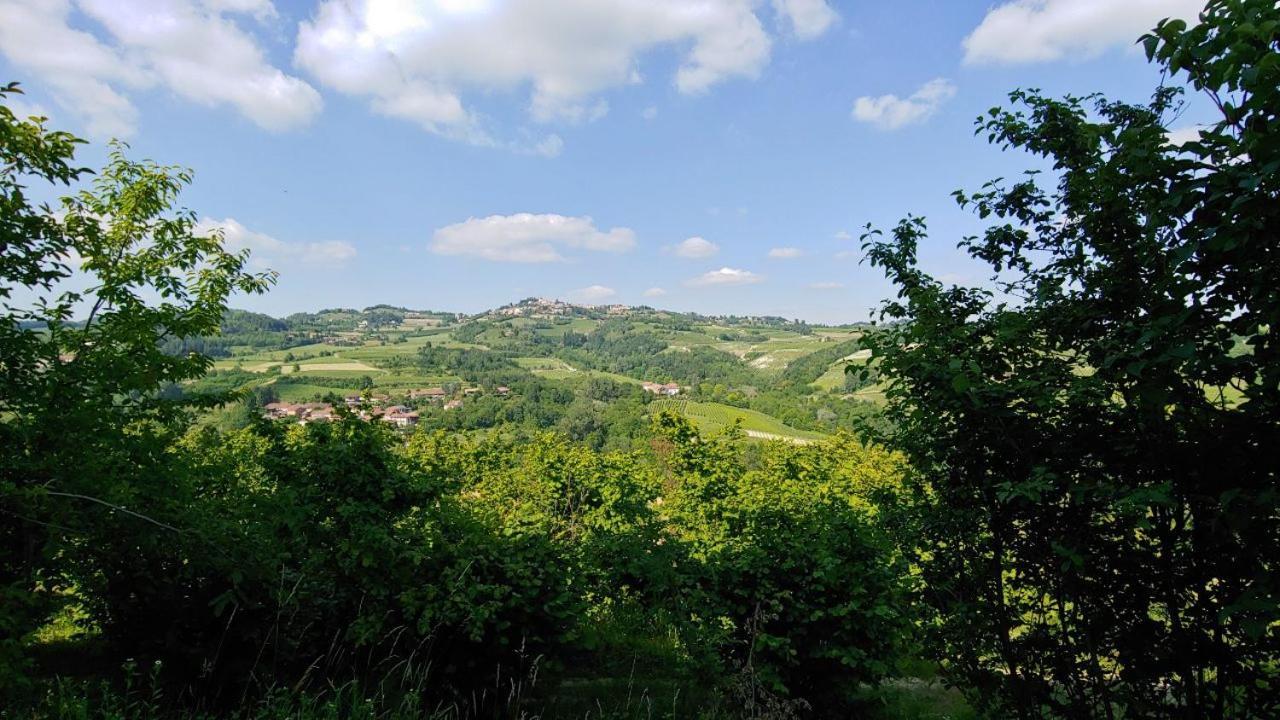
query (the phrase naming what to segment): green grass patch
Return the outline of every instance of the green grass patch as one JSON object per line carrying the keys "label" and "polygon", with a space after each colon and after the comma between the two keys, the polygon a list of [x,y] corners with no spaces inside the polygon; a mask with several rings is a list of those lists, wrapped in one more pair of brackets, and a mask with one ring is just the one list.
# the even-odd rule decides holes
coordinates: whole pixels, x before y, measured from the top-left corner
{"label": "green grass patch", "polygon": [[306,384],[284,383],[275,385],[279,399],[283,402],[302,402],[325,396],[332,393],[340,396],[356,392],[354,389],[337,388]]}
{"label": "green grass patch", "polygon": [[557,358],[533,357],[518,357],[512,359],[516,364],[522,368],[533,371],[566,370],[573,371],[574,369],[569,364],[562,360]]}
{"label": "green grass patch", "polygon": [[738,420],[744,431],[753,431],[779,437],[807,440],[818,440],[826,438],[824,434],[796,429],[786,425],[772,416],[753,410],[739,408],[719,403],[701,402],[678,398],[664,398],[653,401],[650,405],[650,411],[654,413],[667,410],[677,413],[689,419],[702,431],[712,433],[722,432]]}

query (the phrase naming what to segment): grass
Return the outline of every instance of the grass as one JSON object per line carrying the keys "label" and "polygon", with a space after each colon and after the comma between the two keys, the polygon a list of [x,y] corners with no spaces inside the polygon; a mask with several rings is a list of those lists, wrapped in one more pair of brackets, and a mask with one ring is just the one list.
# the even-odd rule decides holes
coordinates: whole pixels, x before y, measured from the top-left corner
{"label": "grass", "polygon": [[585,318],[572,318],[568,324],[561,325],[557,324],[550,328],[541,328],[535,331],[538,335],[550,337],[562,337],[566,332],[571,331],[585,334],[595,329],[600,324],[596,320]]}
{"label": "grass", "polygon": [[631,377],[606,371],[592,370],[585,371],[588,376],[610,379],[617,382],[638,385],[643,384],[644,381]]}
{"label": "grass", "polygon": [[750,361],[750,365],[756,369],[780,371],[784,369],[792,362],[817,350],[821,341],[816,340],[801,344],[794,341],[785,341],[762,343],[752,346],[751,353],[762,353],[757,357]]}
{"label": "grass", "polygon": [[606,371],[578,369],[558,358],[532,357],[518,357],[512,359],[516,364],[538,376],[552,380],[564,380],[588,378],[592,377],[609,379],[617,382],[631,384],[642,384],[640,380],[627,376]]}
{"label": "grass", "polygon": [[464,380],[460,376],[449,374],[418,374],[409,372],[382,375],[375,377],[375,389],[418,387],[433,387],[448,383],[460,383]]}
{"label": "grass", "polygon": [[824,374],[811,384],[823,391],[838,390],[844,386],[845,378],[845,367],[851,364],[856,365],[866,363],[871,357],[871,350],[865,349],[854,353],[833,363]]}
{"label": "grass", "polygon": [[310,368],[301,365],[298,373],[282,371],[286,375],[293,374],[317,377],[339,378],[344,379],[368,377],[374,378],[386,371],[370,368],[366,369],[356,365],[331,365],[319,368]]}
{"label": "grass", "polygon": [[322,397],[331,393],[342,395],[355,392],[354,389],[335,388],[316,385],[290,383],[286,384],[276,383],[276,388],[279,399],[283,402],[298,402],[311,400],[318,397]]}
{"label": "grass", "polygon": [[818,433],[796,429],[786,425],[772,416],[753,410],[739,408],[719,403],[693,401],[680,398],[665,398],[653,401],[650,406],[652,413],[667,410],[677,413],[689,419],[702,431],[710,433],[723,432],[737,420],[744,431],[787,439],[795,439],[808,441],[823,439],[827,436]]}
{"label": "grass", "polygon": [[936,680],[923,680],[914,678],[891,679],[879,688],[867,693],[867,703],[873,709],[869,716],[886,720],[978,720],[979,716],[966,702],[959,691],[944,686]]}
{"label": "grass", "polygon": [[551,380],[573,380],[587,378],[600,378],[607,379],[622,383],[640,385],[642,381],[626,376],[611,372],[594,370],[580,370],[569,367],[562,369],[531,370],[536,375]]}
{"label": "grass", "polygon": [[[534,679],[520,678],[514,690],[503,688],[490,701],[474,698],[469,702],[438,702],[411,693],[393,698],[388,694],[367,692],[351,681],[316,694],[303,694],[280,689],[258,700],[245,702],[231,712],[213,713],[175,709],[158,681],[142,667],[132,670],[130,687],[121,688],[81,681],[54,680],[39,707],[20,716],[33,720],[215,720],[233,717],[243,720],[458,720],[480,716],[582,720],[729,720],[748,716],[724,695],[688,677],[666,677],[626,674],[614,677],[562,679],[551,688],[540,688]],[[870,720],[977,720],[978,716],[959,694],[933,681],[900,678],[861,695],[855,715]],[[797,718],[792,711],[769,712],[766,705],[749,714],[754,718]]]}
{"label": "grass", "polygon": [[575,369],[564,361],[557,358],[531,357],[518,357],[512,360],[519,366],[530,371],[567,370],[572,371]]}

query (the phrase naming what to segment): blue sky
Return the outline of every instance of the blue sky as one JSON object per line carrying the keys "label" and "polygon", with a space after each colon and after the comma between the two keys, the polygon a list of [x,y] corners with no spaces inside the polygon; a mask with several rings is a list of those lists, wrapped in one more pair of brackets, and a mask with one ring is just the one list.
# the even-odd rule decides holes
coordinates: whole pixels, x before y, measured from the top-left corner
{"label": "blue sky", "polygon": [[[980,282],[984,276],[954,246],[982,226],[952,203],[949,192],[1035,166],[1028,158],[1001,153],[973,135],[973,118],[1017,87],[1038,87],[1051,94],[1101,91],[1117,99],[1144,100],[1161,78],[1133,47],[1133,40],[1160,17],[1195,13],[1192,0],[486,0],[0,0],[0,79],[21,80],[27,92],[20,105],[96,141],[83,158],[96,164],[106,137],[127,137],[134,155],[192,167],[197,177],[182,202],[281,276],[272,293],[233,304],[275,314],[380,303],[473,312],[532,295],[718,313],[781,315],[825,322],[864,320],[890,289],[875,270],[859,263],[857,234],[867,222],[886,228],[908,212],[927,216],[933,236],[920,250],[926,268],[953,281]],[[1188,127],[1198,119],[1195,105],[1177,122]]]}

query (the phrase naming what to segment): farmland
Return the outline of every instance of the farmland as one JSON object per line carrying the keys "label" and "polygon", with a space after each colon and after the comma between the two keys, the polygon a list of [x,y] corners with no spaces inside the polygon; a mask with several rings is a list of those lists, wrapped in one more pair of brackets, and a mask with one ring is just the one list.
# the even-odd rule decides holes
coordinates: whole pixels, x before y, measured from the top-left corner
{"label": "farmland", "polygon": [[736,424],[744,431],[759,433],[758,439],[816,440],[823,438],[822,434],[794,429],[763,413],[712,402],[699,402],[686,399],[663,398],[650,404],[651,412],[669,411],[688,418],[702,431],[715,434],[723,433]]}
{"label": "farmland", "polygon": [[[862,334],[862,328],[809,326],[779,320],[733,321],[642,310],[605,314],[583,307],[562,305],[550,316],[517,305],[514,316],[492,313],[411,323],[413,313],[381,307],[257,321],[257,326],[285,327],[276,345],[255,335],[258,344],[237,343],[234,334],[210,377],[190,385],[192,391],[236,387],[288,402],[310,401],[363,389],[405,401],[408,390],[442,386],[463,402],[460,411],[444,415],[421,407],[426,426],[491,427],[496,413],[513,414],[536,426],[561,425],[592,414],[625,415],[644,426],[659,409],[675,410],[706,431],[720,433],[738,423],[745,441],[777,439],[806,440],[821,438],[867,412],[859,407],[882,399],[873,386],[849,394],[844,390],[843,369],[847,363],[865,361],[866,353],[832,355]],[[681,388],[680,397],[644,404],[643,382],[672,383]],[[497,408],[475,394],[462,398],[463,388],[492,389],[500,385],[514,388],[513,396]],[[783,381],[800,360],[813,367],[803,385]],[[832,358],[819,367],[809,357]]]}

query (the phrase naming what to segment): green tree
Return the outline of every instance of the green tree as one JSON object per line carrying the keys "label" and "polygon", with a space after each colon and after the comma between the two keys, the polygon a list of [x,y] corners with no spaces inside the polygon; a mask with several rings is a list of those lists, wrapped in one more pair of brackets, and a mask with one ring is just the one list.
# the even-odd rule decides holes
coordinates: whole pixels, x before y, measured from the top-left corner
{"label": "green tree", "polygon": [[844,434],[828,444],[806,447],[777,444],[764,450],[759,470],[750,470],[725,438],[705,439],[683,418],[664,412],[654,422],[671,447],[667,465],[676,478],[669,500],[673,536],[688,547],[684,571],[690,588],[682,609],[688,616],[701,618],[699,642],[712,643],[728,666],[749,679],[748,708],[753,714],[769,693],[802,699],[824,717],[845,711],[861,685],[878,683],[893,671],[911,639],[904,564],[877,520],[877,505],[886,490],[897,487],[901,460],[880,449],[864,447]]}
{"label": "green tree", "polygon": [[864,237],[869,260],[899,286],[899,297],[882,308],[889,330],[866,338],[890,383],[888,413],[898,429],[892,440],[910,456],[916,488],[918,547],[928,602],[938,611],[934,648],[958,681],[996,714],[1026,717],[1271,717],[1280,711],[1280,591],[1274,562],[1280,555],[1280,462],[1280,347],[1272,330],[1280,318],[1280,10],[1272,0],[1212,0],[1195,26],[1167,20],[1142,40],[1149,58],[1205,96],[1222,115],[1181,146],[1169,142],[1167,123],[1180,109],[1180,88],[1160,87],[1147,105],[1124,104],[1095,96],[1052,99],[1030,90],[1012,93],[1013,110],[992,109],[977,129],[1000,147],[1021,149],[1053,163],[1052,185],[1034,173],[956,197],[994,225],[961,245],[992,268],[996,291],[942,285],[918,268],[915,251],[926,230],[919,217],[902,221],[887,240],[873,230]]}
{"label": "green tree", "polygon": [[86,187],[62,199],[57,209],[30,203],[27,183],[37,183],[38,193],[73,184],[89,172],[73,165],[76,137],[47,129],[43,118],[18,119],[3,101],[20,90],[15,83],[0,89],[0,312],[0,493],[0,685],[21,675],[12,671],[19,642],[44,617],[53,589],[64,583],[69,562],[90,544],[84,539],[125,522],[148,523],[133,507],[150,492],[163,493],[164,477],[150,474],[163,454],[165,427],[182,421],[185,401],[169,399],[158,390],[200,376],[211,366],[208,357],[194,353],[173,356],[162,351],[164,340],[216,334],[231,292],[261,292],[273,278],[244,272],[247,254],[224,251],[220,235],[197,235],[194,212],[172,210],[178,194],[191,177],[187,170],[126,159],[123,144],[112,144],[108,164]]}

